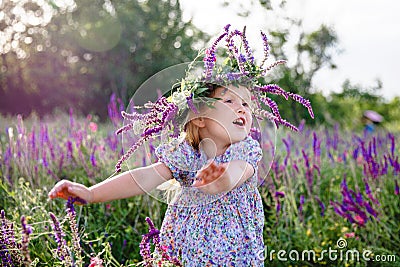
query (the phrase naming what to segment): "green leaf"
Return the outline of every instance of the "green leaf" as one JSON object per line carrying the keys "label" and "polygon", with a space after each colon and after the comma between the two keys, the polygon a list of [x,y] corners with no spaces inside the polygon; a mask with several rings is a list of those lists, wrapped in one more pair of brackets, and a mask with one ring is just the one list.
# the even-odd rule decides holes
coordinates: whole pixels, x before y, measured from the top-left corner
{"label": "green leaf", "polygon": [[210,90],[208,88],[204,87],[200,88],[197,88],[195,91],[195,95],[199,95],[208,90]]}

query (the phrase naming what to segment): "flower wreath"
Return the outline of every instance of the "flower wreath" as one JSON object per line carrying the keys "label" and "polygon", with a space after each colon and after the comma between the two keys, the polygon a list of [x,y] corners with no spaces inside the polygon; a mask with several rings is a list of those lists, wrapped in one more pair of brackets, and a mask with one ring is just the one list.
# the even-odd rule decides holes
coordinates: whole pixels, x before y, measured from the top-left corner
{"label": "flower wreath", "polygon": [[[277,103],[268,96],[268,94],[283,96],[286,100],[290,98],[306,107],[311,117],[314,118],[313,110],[309,101],[301,96],[284,90],[275,84],[262,84],[263,79],[269,70],[278,65],[286,63],[286,60],[278,60],[265,68],[264,65],[269,56],[269,47],[267,36],[261,31],[264,50],[264,57],[260,64],[256,64],[252,51],[249,46],[246,36],[246,26],[242,31],[236,30],[230,30],[230,25],[228,24],[221,35],[216,38],[211,47],[200,53],[199,56],[203,56],[204,69],[201,75],[194,78],[189,76],[191,64],[186,73],[186,77],[174,85],[167,95],[160,96],[157,101],[145,104],[144,108],[150,109],[147,113],[141,114],[137,112],[128,113],[123,111],[122,116],[130,122],[117,130],[116,135],[133,130],[140,134],[140,138],[134,142],[127,152],[120,158],[115,167],[117,172],[121,172],[121,165],[146,141],[167,131],[170,137],[176,138],[183,129],[179,122],[189,109],[196,113],[200,103],[205,103],[210,106],[217,98],[206,97],[212,86],[221,86],[242,84],[246,86],[250,91],[255,104],[252,113],[259,119],[265,118],[275,123],[276,126],[282,125],[298,132],[298,128],[282,118],[279,111]],[[217,46],[225,40],[227,58],[221,64],[217,64]]]}

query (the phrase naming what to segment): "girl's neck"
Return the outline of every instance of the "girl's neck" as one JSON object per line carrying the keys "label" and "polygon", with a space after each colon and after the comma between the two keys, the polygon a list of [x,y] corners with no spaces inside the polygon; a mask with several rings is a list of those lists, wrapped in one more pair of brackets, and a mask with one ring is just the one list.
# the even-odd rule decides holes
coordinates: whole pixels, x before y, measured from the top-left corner
{"label": "girl's neck", "polygon": [[219,145],[215,143],[212,139],[208,138],[203,138],[205,139],[202,139],[199,145],[199,149],[203,151],[207,156],[208,159],[211,159],[217,156],[224,154],[229,145]]}

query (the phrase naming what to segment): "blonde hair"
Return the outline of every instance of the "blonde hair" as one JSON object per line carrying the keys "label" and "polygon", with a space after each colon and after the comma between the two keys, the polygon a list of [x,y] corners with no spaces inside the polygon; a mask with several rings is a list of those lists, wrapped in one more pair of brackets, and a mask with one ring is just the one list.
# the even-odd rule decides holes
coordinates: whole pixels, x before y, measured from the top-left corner
{"label": "blonde hair", "polygon": [[[184,128],[184,130],[186,133],[186,139],[191,146],[196,150],[199,150],[200,138],[199,127],[193,123],[193,120],[189,120],[186,124]],[[205,96],[208,97],[213,97],[216,89],[223,86],[217,84],[209,83],[205,85],[208,89]],[[204,105],[203,103],[200,107],[201,110]]]}
{"label": "blonde hair", "polygon": [[185,126],[186,138],[186,139],[192,147],[196,150],[198,150],[199,149],[200,139],[199,127],[191,120],[190,121],[189,120]]}

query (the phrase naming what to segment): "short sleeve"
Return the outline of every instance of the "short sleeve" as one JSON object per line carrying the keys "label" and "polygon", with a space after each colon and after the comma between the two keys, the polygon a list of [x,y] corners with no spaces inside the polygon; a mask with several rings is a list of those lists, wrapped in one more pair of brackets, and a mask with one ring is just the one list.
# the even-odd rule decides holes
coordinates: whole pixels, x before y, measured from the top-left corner
{"label": "short sleeve", "polygon": [[258,141],[254,140],[251,136],[248,136],[247,138],[242,141],[239,142],[231,145],[227,152],[227,157],[228,155],[230,160],[242,160],[247,162],[252,165],[255,171],[257,171],[257,165],[260,160],[261,160],[262,156],[262,150]]}
{"label": "short sleeve", "polygon": [[179,166],[179,159],[180,159],[177,154],[176,156],[177,149],[170,144],[161,144],[156,148],[155,153],[158,159],[158,161],[164,163],[171,171],[173,173],[180,169]]}
{"label": "short sleeve", "polygon": [[172,173],[174,178],[178,180],[178,182],[183,183],[190,182],[189,180],[193,179],[196,173],[202,166],[206,160],[202,159],[202,156],[197,152],[185,141],[177,145],[172,143],[165,144],[161,144],[156,148],[155,153],[157,157],[159,162],[163,162],[170,170]]}

